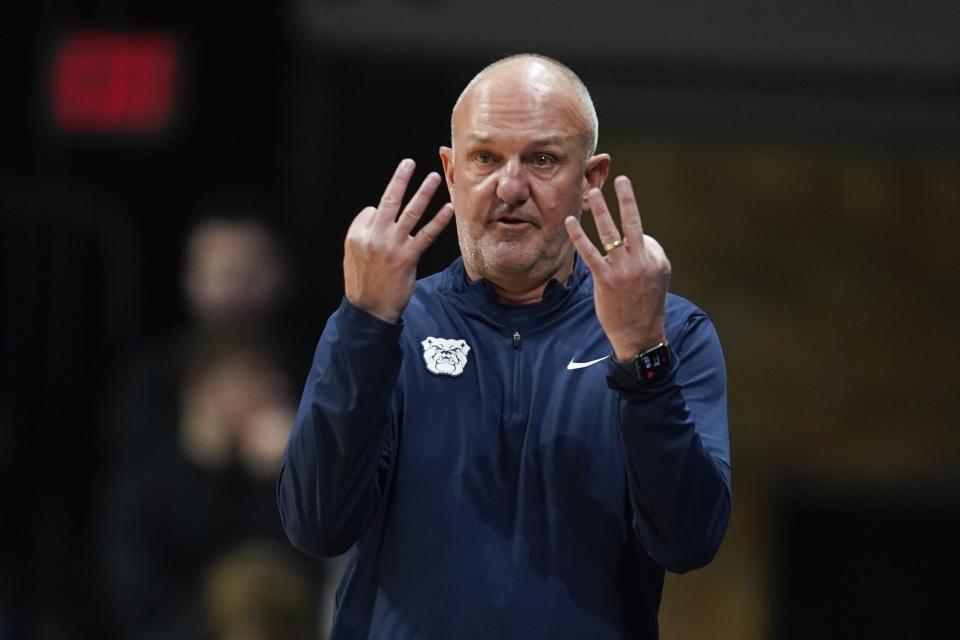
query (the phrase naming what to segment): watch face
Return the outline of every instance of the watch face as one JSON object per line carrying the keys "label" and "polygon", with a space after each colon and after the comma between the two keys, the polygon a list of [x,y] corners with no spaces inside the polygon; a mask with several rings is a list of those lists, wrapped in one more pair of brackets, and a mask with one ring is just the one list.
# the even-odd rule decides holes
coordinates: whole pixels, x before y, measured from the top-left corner
{"label": "watch face", "polygon": [[669,350],[666,344],[662,343],[640,354],[636,358],[636,362],[637,374],[640,379],[646,382],[655,382],[663,378],[669,369],[670,361],[670,357]]}

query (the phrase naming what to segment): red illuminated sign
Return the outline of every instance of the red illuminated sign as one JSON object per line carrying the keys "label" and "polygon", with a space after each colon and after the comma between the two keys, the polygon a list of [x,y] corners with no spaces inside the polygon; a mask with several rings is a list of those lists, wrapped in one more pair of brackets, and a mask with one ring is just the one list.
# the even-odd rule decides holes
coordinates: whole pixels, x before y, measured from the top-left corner
{"label": "red illuminated sign", "polygon": [[62,40],[53,60],[52,87],[52,113],[54,122],[60,130],[70,133],[158,134],[170,124],[175,105],[180,49],[178,41],[172,35],[159,33],[127,33],[92,30],[72,33]]}

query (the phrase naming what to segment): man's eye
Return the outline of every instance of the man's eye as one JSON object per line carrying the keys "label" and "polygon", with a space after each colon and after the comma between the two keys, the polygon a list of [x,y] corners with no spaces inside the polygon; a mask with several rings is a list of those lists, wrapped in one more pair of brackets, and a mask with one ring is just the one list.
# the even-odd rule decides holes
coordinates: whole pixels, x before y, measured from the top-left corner
{"label": "man's eye", "polygon": [[489,164],[493,161],[493,157],[491,153],[484,151],[479,151],[474,156],[475,161],[479,164]]}
{"label": "man's eye", "polygon": [[553,163],[553,158],[546,154],[536,154],[532,159],[532,164],[536,167],[550,167]]}

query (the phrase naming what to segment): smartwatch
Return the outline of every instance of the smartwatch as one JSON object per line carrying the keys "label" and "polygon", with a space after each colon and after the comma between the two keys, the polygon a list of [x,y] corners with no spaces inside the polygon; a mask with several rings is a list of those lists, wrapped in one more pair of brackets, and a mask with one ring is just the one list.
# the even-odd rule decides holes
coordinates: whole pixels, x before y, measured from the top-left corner
{"label": "smartwatch", "polygon": [[654,384],[666,378],[671,369],[671,357],[667,342],[662,342],[650,348],[637,354],[633,360],[624,362],[617,360],[618,365],[645,384]]}

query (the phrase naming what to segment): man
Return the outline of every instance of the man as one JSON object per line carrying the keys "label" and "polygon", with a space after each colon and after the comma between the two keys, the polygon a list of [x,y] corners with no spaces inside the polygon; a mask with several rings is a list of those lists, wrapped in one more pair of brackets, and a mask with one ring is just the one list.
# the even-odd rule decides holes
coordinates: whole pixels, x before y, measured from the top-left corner
{"label": "man", "polygon": [[[624,176],[614,181],[624,236],[619,234],[599,189],[607,178],[610,156],[595,153],[597,121],[588,93],[574,73],[551,58],[524,54],[501,60],[484,70],[467,86],[452,112],[452,146],[439,149],[451,202],[411,236],[441,178],[431,173],[405,207],[401,201],[414,167],[411,160],[402,161],[378,205],[361,210],[347,233],[344,263],[345,299],[323,331],[279,478],[279,504],[287,534],[297,547],[319,556],[354,550],[339,593],[332,638],[655,638],[664,570],[684,572],[710,562],[724,535],[730,512],[730,473],[723,360],[715,330],[705,314],[687,301],[667,293],[670,265],[659,243],[644,234],[631,186]],[[462,257],[444,271],[415,283],[417,259],[455,214]],[[592,246],[577,221],[584,210],[592,211],[606,255]]]}

